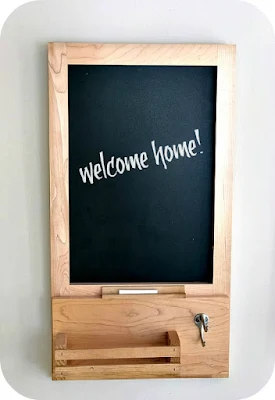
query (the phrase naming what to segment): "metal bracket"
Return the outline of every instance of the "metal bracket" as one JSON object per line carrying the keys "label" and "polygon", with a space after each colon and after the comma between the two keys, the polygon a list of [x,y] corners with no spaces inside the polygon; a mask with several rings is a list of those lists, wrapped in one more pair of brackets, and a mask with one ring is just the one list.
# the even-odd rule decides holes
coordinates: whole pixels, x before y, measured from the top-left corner
{"label": "metal bracket", "polygon": [[199,313],[201,314],[197,314],[194,318],[194,321],[196,325],[199,329],[200,331],[200,335],[201,341],[203,348],[206,344],[206,343],[204,339],[204,333],[208,331],[209,327],[208,325],[209,321],[209,317],[205,314],[203,313]]}

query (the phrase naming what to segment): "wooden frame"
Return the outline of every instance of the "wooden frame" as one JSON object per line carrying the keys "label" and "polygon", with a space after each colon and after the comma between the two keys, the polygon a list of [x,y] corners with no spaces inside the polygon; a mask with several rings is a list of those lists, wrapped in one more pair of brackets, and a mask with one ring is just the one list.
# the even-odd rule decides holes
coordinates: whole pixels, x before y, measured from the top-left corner
{"label": "wooden frame", "polygon": [[217,80],[216,149],[215,195],[213,284],[184,284],[187,297],[194,296],[225,295],[229,296],[230,290],[231,223],[232,151],[232,138],[234,103],[235,45],[203,44],[88,44],[74,43],[48,43],[49,90],[49,101],[50,121],[49,125],[50,141],[50,204],[51,226],[51,280],[52,296],[91,296],[100,297],[102,293],[102,285],[70,285],[69,276],[69,220],[68,177],[68,64],[81,64],[92,65],[96,64],[117,65],[147,65],[218,66]]}

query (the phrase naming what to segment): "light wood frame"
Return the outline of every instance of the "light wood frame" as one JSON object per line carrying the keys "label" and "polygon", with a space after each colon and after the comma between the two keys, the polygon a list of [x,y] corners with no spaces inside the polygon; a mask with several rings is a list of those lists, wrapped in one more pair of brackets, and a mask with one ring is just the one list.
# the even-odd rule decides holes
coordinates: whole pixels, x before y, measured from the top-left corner
{"label": "light wood frame", "polygon": [[57,42],[48,44],[49,98],[50,193],[51,239],[51,285],[53,297],[68,296],[91,296],[100,297],[102,293],[102,285],[71,285],[69,279],[69,215],[68,160],[68,65],[165,65],[198,66],[217,66],[216,138],[215,173],[214,235],[213,284],[197,284],[183,283],[187,296],[230,295],[231,228],[232,157],[232,141],[234,102],[235,45],[207,44],[107,44],[63,43]]}

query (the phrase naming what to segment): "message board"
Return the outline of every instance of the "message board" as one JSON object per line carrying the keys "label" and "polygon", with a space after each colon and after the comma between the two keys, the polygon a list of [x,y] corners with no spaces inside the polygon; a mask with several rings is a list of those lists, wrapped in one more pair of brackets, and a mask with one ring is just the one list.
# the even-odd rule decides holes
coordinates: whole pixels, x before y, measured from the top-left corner
{"label": "message board", "polygon": [[213,276],[214,181],[215,171],[215,139],[217,66],[164,66],[68,65],[69,128],[69,222],[70,244],[70,282],[74,284],[161,282],[198,282],[211,283]]}
{"label": "message board", "polygon": [[227,377],[229,372],[230,277],[231,254],[232,136],[234,125],[235,61],[236,49],[234,45],[220,44],[151,44],[54,42],[48,44],[49,112],[51,278],[53,358],[52,378],[57,380],[80,379],[98,379],[196,377]]}

